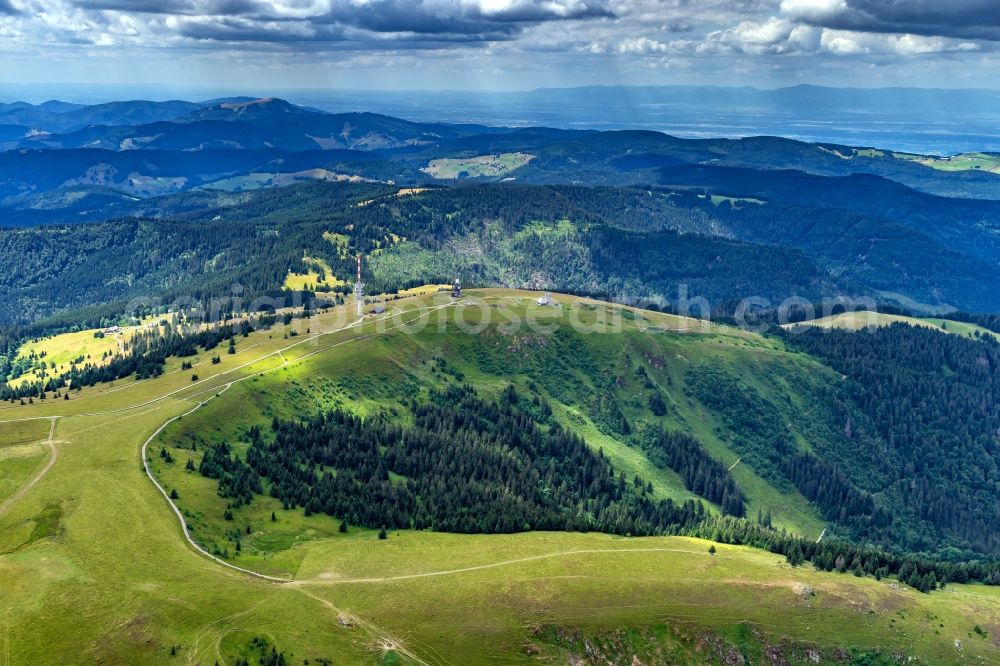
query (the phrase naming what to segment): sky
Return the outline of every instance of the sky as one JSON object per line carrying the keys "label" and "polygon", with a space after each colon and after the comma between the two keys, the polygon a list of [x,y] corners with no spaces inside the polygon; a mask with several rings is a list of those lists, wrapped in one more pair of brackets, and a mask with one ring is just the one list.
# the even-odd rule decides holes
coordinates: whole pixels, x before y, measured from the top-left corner
{"label": "sky", "polygon": [[834,86],[992,88],[1000,78],[1000,0],[0,0],[0,91],[78,89],[132,85],[167,96],[174,89],[249,91],[338,88],[347,89],[514,90],[585,85],[658,85],[681,84],[744,85],[768,88],[805,83]]}

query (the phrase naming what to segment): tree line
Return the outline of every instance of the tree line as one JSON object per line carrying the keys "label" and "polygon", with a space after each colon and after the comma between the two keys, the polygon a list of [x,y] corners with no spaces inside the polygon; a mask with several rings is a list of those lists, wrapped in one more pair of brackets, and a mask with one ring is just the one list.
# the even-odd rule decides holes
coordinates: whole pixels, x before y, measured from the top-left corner
{"label": "tree line", "polygon": [[665,454],[665,464],[679,474],[687,489],[694,493],[717,504],[725,514],[740,517],[746,514],[744,494],[725,466],[706,452],[698,440],[689,434],[677,431],[669,432],[661,429],[657,435],[656,444]]}
{"label": "tree line", "polygon": [[308,513],[327,513],[367,527],[409,528],[468,533],[500,533],[530,530],[596,530],[619,534],[648,535],[698,523],[706,514],[702,503],[651,499],[644,484],[638,487],[616,472],[602,453],[592,451],[580,437],[551,420],[543,425],[536,419],[546,411],[527,407],[532,403],[509,388],[498,402],[483,401],[470,386],[455,386],[432,394],[427,401],[409,403],[413,424],[402,425],[384,413],[364,419],[344,411],[334,411],[298,421],[274,420],[269,436],[254,428],[249,431],[250,446],[244,462],[219,463],[224,451],[210,453],[208,472],[215,475],[221,469],[220,495],[236,498],[243,487],[238,480],[244,465],[265,479],[268,491],[288,508],[301,507]]}
{"label": "tree line", "polygon": [[[88,362],[83,365],[72,364],[66,372],[39,380],[24,382],[15,387],[4,383],[0,384],[0,401],[11,401],[28,399],[43,399],[50,393],[63,390],[80,390],[84,387],[117,380],[134,375],[137,381],[161,375],[168,357],[191,357],[201,350],[210,351],[226,340],[234,340],[236,336],[247,337],[252,330],[271,328],[278,319],[273,313],[246,317],[242,321],[216,325],[200,331],[186,331],[181,328],[164,332],[157,328],[137,333],[126,345],[125,354],[116,356],[104,364]],[[285,317],[309,315],[310,310],[306,311]]]}

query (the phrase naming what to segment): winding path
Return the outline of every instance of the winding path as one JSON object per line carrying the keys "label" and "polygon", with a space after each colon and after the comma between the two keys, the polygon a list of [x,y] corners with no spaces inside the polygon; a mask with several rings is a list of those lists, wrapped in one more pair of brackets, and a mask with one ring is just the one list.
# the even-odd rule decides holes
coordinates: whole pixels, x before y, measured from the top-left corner
{"label": "winding path", "polygon": [[22,486],[2,503],[0,503],[0,517],[2,517],[8,510],[40,481],[50,470],[54,465],[58,456],[58,451],[54,442],[54,436],[57,422],[60,417],[56,416],[54,417],[48,417],[51,421],[48,438],[43,443],[49,448],[50,452],[49,460],[41,471],[26,484]]}
{"label": "winding path", "polygon": [[499,561],[484,564],[446,570],[409,574],[401,574],[382,577],[367,577],[332,579],[317,578],[286,581],[290,586],[296,587],[310,585],[316,586],[391,582],[441,576],[445,576],[490,569],[536,561],[581,555],[609,554],[662,553],[677,553],[708,556],[708,551],[677,548],[653,547],[644,548],[627,548],[581,549],[554,552]]}

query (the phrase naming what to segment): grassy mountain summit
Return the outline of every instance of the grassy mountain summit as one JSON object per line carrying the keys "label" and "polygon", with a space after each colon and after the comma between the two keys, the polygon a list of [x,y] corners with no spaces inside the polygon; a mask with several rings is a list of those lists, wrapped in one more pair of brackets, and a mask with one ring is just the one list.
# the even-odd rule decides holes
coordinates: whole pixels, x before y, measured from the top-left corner
{"label": "grassy mountain summit", "polygon": [[[367,422],[393,410],[400,424],[420,423],[424,400],[472,385],[484,405],[503,400],[540,430],[577,432],[591,452],[624,475],[626,496],[679,503],[698,500],[714,515],[720,510],[688,488],[688,477],[641,437],[647,424],[675,428],[686,424],[709,456],[720,461],[744,491],[750,512],[768,506],[775,524],[814,539],[827,523],[818,506],[761,472],[767,449],[755,449],[753,431],[738,427],[696,387],[711,365],[721,372],[741,372],[757,401],[793,418],[793,446],[800,450],[823,437],[806,387],[831,383],[835,373],[770,338],[680,318],[557,296],[555,305],[537,306],[537,293],[486,291],[466,294],[465,324],[478,328],[487,313],[508,312],[478,334],[436,321],[454,321],[450,300],[394,301],[385,316],[354,327],[343,308],[236,336],[233,355],[199,348],[193,356],[168,359],[164,374],[128,386],[98,384],[64,399],[0,407],[4,447],[32,448],[56,461],[28,491],[0,509],[2,577],[11,614],[5,646],[17,659],[52,658],[68,663],[102,660],[161,662],[259,659],[273,649],[287,660],[416,663],[492,663],[499,655],[514,659],[639,659],[654,663],[712,663],[772,655],[791,663],[852,659],[878,662],[910,657],[929,663],[996,656],[989,629],[998,619],[994,588],[953,583],[927,596],[897,582],[790,566],[783,556],[686,537],[626,538],[579,532],[462,535],[423,530],[371,528],[360,519],[327,516],[324,507],[282,505],[291,497],[272,497],[270,480],[243,502],[239,483],[206,471],[204,458],[225,440],[233,460],[249,460],[256,431],[272,457],[272,430],[330,410],[352,411]],[[143,448],[155,477],[177,505],[193,538],[226,562],[293,581],[279,584],[229,570],[185,546],[179,524],[134,458]],[[92,612],[63,626],[80,585],[107,590],[91,600]],[[419,478],[398,475],[405,466],[384,450],[388,488],[404,489]],[[549,332],[510,331],[510,316],[531,313]],[[334,458],[311,468],[318,481],[343,479]],[[42,627],[74,636],[73,646],[37,630],[40,615],[50,618]],[[134,424],[124,442],[120,423]],[[663,408],[647,398],[659,392]],[[592,332],[574,332],[572,321]]]}
{"label": "grassy mountain summit", "polygon": [[[993,402],[993,386],[975,377],[971,366],[996,363],[996,340],[944,335],[923,329],[890,327],[841,340],[826,334],[849,362],[830,351],[817,331],[790,332],[785,343],[670,315],[611,309],[593,302],[559,298],[548,308],[519,292],[488,292],[452,316],[445,308],[413,335],[388,331],[374,341],[357,341],[351,355],[319,365],[319,378],[275,374],[275,384],[256,382],[235,388],[201,413],[165,430],[160,441],[175,459],[189,455],[183,449],[221,455],[224,470],[233,456],[252,465],[255,491],[233,490],[236,477],[250,473],[241,466],[207,475],[220,480],[218,506],[253,504],[252,496],[271,494],[287,508],[301,506],[371,528],[453,525],[443,531],[519,531],[527,527],[564,525],[631,534],[659,533],[665,527],[639,527],[652,519],[642,502],[670,499],[679,511],[684,501],[700,497],[709,511],[737,516],[771,516],[768,522],[813,540],[823,532],[891,550],[930,552],[960,558],[996,552],[994,504],[981,504],[972,497],[999,495],[990,443],[994,423]],[[357,488],[323,488],[320,477],[328,470],[338,479],[349,470],[387,468],[383,481],[402,484],[410,474],[432,474],[398,453],[364,462],[362,440],[353,437],[301,464],[320,475],[290,484],[278,473],[296,453],[299,420],[310,432],[370,432],[391,451],[393,438],[402,437],[407,449],[434,431],[422,419],[475,422],[497,398],[528,440],[554,428],[580,434],[640,491],[626,527],[599,517],[601,502],[631,497],[623,488],[577,500],[589,509],[582,515],[563,505],[560,519],[538,518],[534,511],[509,508],[500,513],[507,527],[463,522],[453,503],[431,504],[431,491],[417,475],[412,499],[387,486],[384,494],[365,503],[365,513],[333,508],[356,497]],[[959,442],[914,403],[907,418],[928,420],[921,432],[908,432],[881,414],[891,407],[900,411],[910,381],[953,393],[952,404],[940,406],[940,414],[970,438]],[[902,351],[911,345],[923,351],[940,348],[954,375],[935,379]],[[985,479],[968,480],[939,458],[975,457]],[[899,378],[897,392],[868,393],[861,387],[891,368]],[[914,458],[912,448],[923,449],[926,459],[920,474],[903,462]],[[546,449],[525,442],[524,454],[532,461]],[[399,424],[424,424],[422,432],[390,430]],[[660,436],[662,432],[691,434],[690,443]],[[368,423],[345,420],[344,409],[369,419]],[[390,311],[400,321],[407,313],[405,302]],[[931,493],[912,484],[936,478]],[[225,413],[242,414],[211,429],[197,424],[223,423]],[[474,469],[480,452],[459,458]],[[445,478],[467,478],[476,472],[456,471]],[[464,440],[460,426],[446,441]],[[310,421],[327,410],[332,421]],[[731,476],[734,488],[715,490]],[[457,415],[440,409],[464,404]],[[725,502],[727,492],[743,501]],[[527,325],[537,317],[546,327]],[[429,439],[427,456],[437,456]]]}

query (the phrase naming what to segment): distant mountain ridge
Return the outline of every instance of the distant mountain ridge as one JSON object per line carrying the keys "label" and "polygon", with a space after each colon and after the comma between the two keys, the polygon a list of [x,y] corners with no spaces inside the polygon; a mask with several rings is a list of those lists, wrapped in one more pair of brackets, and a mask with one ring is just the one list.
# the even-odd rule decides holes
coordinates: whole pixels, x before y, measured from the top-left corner
{"label": "distant mountain ridge", "polygon": [[[757,135],[780,135],[811,142],[859,145],[932,154],[950,154],[975,151],[1000,151],[1000,138],[994,129],[1000,124],[1000,91],[983,89],[867,88],[836,88],[812,85],[800,85],[774,89],[689,85],[660,86],[599,86],[575,88],[544,88],[527,91],[459,91],[307,90],[285,91],[282,96],[300,106],[335,113],[364,110],[419,122],[505,126],[545,126],[569,129],[629,129],[650,128],[685,137],[741,137]],[[86,120],[82,122],[66,118],[3,118],[0,104],[0,124],[28,124],[54,132],[66,132],[96,123],[121,124],[174,119],[169,114],[143,121]],[[83,105],[51,101],[37,106],[19,102],[35,116],[43,111],[62,111]],[[256,98],[243,96],[202,101],[178,88],[175,99],[195,99],[194,104],[208,106],[229,100],[249,101]],[[143,88],[121,88],[125,96]],[[149,96],[163,93],[158,90],[143,90]]]}
{"label": "distant mountain ridge", "polygon": [[223,101],[219,103],[203,106],[182,116],[175,118],[175,122],[196,122],[206,120],[238,121],[271,120],[285,119],[297,116],[321,115],[322,112],[308,110],[278,98],[260,98],[249,100]]}
{"label": "distant mountain ridge", "polygon": [[[84,126],[62,132],[41,130],[13,124],[0,134],[8,149],[65,149],[96,148],[108,150],[203,150],[211,148],[230,148],[240,150],[277,149],[291,151],[345,149],[377,150],[428,144],[490,130],[476,126],[451,126],[443,124],[414,123],[396,118],[363,112],[334,114],[298,106],[277,98],[222,100],[200,104],[184,102],[168,103],[122,102],[58,114],[44,113],[42,118],[60,117],[59,122],[41,127],[65,125],[86,120],[116,118],[120,122],[89,122]],[[19,107],[8,113],[16,119],[37,112]]]}
{"label": "distant mountain ridge", "polygon": [[134,100],[84,106],[51,101],[38,105],[16,104],[0,106],[0,123],[20,125],[37,131],[58,132],[71,131],[92,125],[113,125],[140,124],[173,119],[201,108],[202,104],[177,100],[161,102]]}
{"label": "distant mountain ridge", "polygon": [[[680,165],[724,166],[758,170],[793,170],[819,176],[876,175],[937,196],[1000,199],[1000,157],[982,152],[952,160],[830,143],[810,143],[774,136],[690,139],[649,130],[572,130],[542,127],[487,127],[482,125],[416,122],[371,112],[329,113],[272,97],[220,99],[203,102],[119,102],[81,108],[65,107],[59,114],[42,108],[63,108],[53,101],[37,106],[13,104],[0,108],[0,150],[5,168],[0,169],[0,196],[18,196],[48,188],[83,184],[120,186],[124,179],[173,179],[157,188],[122,187],[145,196],[210,184],[215,179],[248,174],[243,167],[219,168],[213,156],[202,164],[156,153],[212,151],[270,151],[311,154],[306,170],[344,164],[342,155],[322,156],[322,151],[361,151],[373,154],[381,164],[349,168],[346,175],[417,183],[427,180],[426,166],[436,160],[476,160],[506,153],[531,156],[513,173],[496,171],[492,178],[514,178],[522,182],[632,185],[657,182],[664,176],[657,170]],[[119,123],[93,123],[63,132],[2,122],[4,117],[20,117],[26,114],[60,118],[58,125],[75,125],[84,120],[111,119]],[[42,183],[28,175],[48,160],[54,161]],[[146,153],[141,159],[92,152],[73,154],[77,150]],[[253,157],[230,155],[225,163],[261,165]],[[491,172],[473,169],[475,177],[489,179]],[[60,152],[49,156],[31,155],[37,151]],[[93,177],[115,170],[117,177]],[[470,173],[458,168],[454,175]]]}
{"label": "distant mountain ridge", "polygon": [[[78,108],[54,102],[39,105],[11,104],[0,108],[0,115],[33,113],[48,117],[126,119],[123,124],[93,124],[63,132],[29,130],[18,124],[0,126],[0,227],[71,224],[142,215],[166,220],[197,207],[203,192],[243,193],[309,182],[346,182],[421,189],[497,185],[475,190],[482,197],[499,196],[505,186],[542,186],[626,189],[632,193],[624,210],[606,212],[607,219],[627,218],[614,233],[579,232],[587,242],[560,246],[559,252],[600,254],[599,246],[613,244],[636,256],[653,246],[657,255],[668,256],[689,241],[687,233],[715,239],[694,249],[721,248],[720,241],[751,244],[743,263],[762,247],[780,248],[801,265],[796,290],[806,294],[808,284],[851,285],[853,290],[912,307],[990,311],[1000,308],[993,284],[1000,284],[1000,157],[983,152],[946,158],[768,136],[739,138],[684,138],[650,130],[592,130],[417,122],[371,112],[329,113],[274,97],[217,99],[206,102],[125,102]],[[711,256],[696,253],[688,275],[715,268],[716,257],[736,252],[731,248]],[[624,274],[560,286],[585,291],[588,284],[627,283],[637,276]],[[540,209],[556,204],[565,192],[554,189]],[[282,192],[276,192],[268,205],[286,207]],[[455,267],[441,265],[441,275],[453,275]],[[654,209],[637,192],[657,199]],[[598,198],[587,203],[592,208],[604,206]],[[135,120],[170,115],[170,119]]]}

